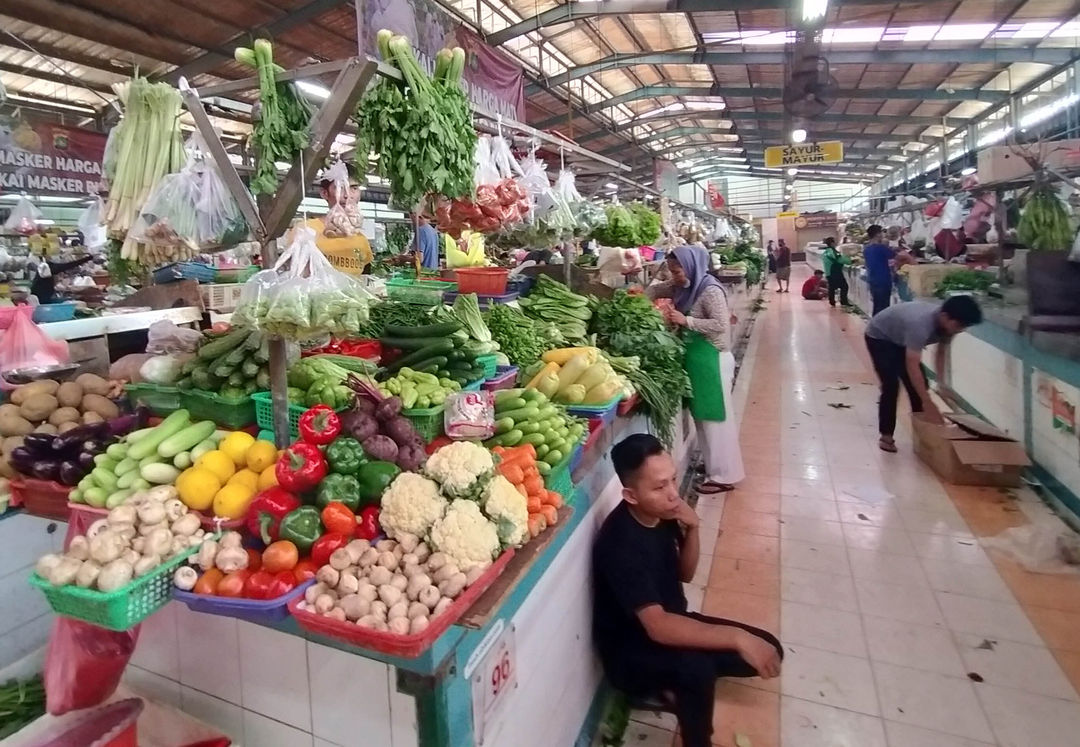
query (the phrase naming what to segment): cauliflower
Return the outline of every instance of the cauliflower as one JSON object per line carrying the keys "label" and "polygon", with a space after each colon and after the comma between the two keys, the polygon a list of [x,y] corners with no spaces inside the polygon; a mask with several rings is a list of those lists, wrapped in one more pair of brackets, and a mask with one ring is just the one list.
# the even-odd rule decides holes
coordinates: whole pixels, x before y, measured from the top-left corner
{"label": "cauliflower", "polygon": [[419,474],[408,472],[403,472],[397,476],[382,494],[379,520],[388,537],[395,538],[403,532],[424,538],[434,522],[442,516],[447,506],[447,502],[440,493],[437,484]]}
{"label": "cauliflower", "polygon": [[483,508],[487,516],[495,523],[499,539],[504,547],[520,547],[529,536],[527,499],[502,475],[497,475],[489,483],[484,493]]}
{"label": "cauliflower", "polygon": [[448,497],[478,499],[494,467],[494,461],[490,452],[482,446],[468,441],[457,441],[437,449],[428,459],[425,468],[425,473],[431,478],[439,482],[444,492]]}
{"label": "cauliflower", "polygon": [[457,499],[452,502],[443,517],[435,522],[431,529],[430,541],[435,549],[444,553],[462,570],[481,564],[487,564],[498,554],[500,547],[499,538],[494,524],[484,517],[477,503],[469,500]]}

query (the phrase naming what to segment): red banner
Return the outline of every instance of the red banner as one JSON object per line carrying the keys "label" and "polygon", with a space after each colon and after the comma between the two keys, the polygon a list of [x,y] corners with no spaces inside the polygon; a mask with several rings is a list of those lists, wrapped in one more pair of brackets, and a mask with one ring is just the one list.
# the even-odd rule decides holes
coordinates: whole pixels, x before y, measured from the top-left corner
{"label": "red banner", "polygon": [[718,210],[723,209],[726,205],[727,179],[721,180],[709,180],[707,187],[707,195],[708,205],[711,209]]}
{"label": "red banner", "polygon": [[93,131],[49,123],[33,122],[25,120],[10,120],[0,124],[0,192],[76,196],[85,196],[97,189],[101,180],[103,154],[107,137]]}

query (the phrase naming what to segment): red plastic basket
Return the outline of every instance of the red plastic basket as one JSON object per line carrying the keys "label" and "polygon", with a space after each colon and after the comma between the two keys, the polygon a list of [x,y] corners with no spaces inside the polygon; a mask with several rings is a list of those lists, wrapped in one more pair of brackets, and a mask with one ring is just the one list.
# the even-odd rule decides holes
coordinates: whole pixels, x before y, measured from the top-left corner
{"label": "red plastic basket", "polygon": [[504,268],[462,268],[456,270],[457,276],[457,290],[458,294],[474,293],[478,295],[498,296],[505,295],[509,271]]}
{"label": "red plastic basket", "polygon": [[301,627],[311,632],[339,640],[360,647],[403,658],[416,658],[433,644],[436,639],[458,620],[483,592],[487,590],[503,571],[514,554],[514,550],[506,550],[481,577],[450,605],[444,613],[432,619],[429,627],[421,633],[413,635],[400,635],[387,632],[379,632],[301,609],[302,597],[298,597],[289,602],[288,609]]}
{"label": "red plastic basket", "polygon": [[617,407],[617,416],[622,417],[627,415],[634,411],[640,402],[640,395],[635,392],[630,398],[622,400]]}
{"label": "red plastic basket", "polygon": [[68,499],[72,488],[56,482],[31,478],[24,478],[11,481],[11,489],[13,496],[17,496],[25,511],[33,515],[64,521],[68,520]]}

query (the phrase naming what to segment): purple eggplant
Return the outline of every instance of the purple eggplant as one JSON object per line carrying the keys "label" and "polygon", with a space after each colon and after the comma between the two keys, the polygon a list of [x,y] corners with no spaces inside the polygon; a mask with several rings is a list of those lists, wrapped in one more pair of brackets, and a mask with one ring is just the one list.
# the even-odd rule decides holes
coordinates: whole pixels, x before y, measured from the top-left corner
{"label": "purple eggplant", "polygon": [[59,462],[54,460],[37,460],[32,467],[32,473],[34,477],[44,480],[50,480],[54,481],[58,479],[59,475]]}
{"label": "purple eggplant", "polygon": [[140,405],[131,413],[111,420],[108,424],[108,435],[112,437],[124,435],[135,429],[144,427],[148,423],[150,412],[148,408]]}
{"label": "purple eggplant", "polygon": [[13,467],[19,472],[27,475],[32,474],[33,468],[35,463],[41,458],[33,453],[30,449],[25,446],[21,446],[13,449],[10,456]]}
{"label": "purple eggplant", "polygon": [[78,450],[82,448],[83,443],[88,440],[102,440],[107,437],[108,423],[94,423],[79,426],[68,431],[61,435],[54,437],[56,441],[52,444],[52,454],[76,454]]}
{"label": "purple eggplant", "polygon": [[74,486],[82,479],[85,474],[85,470],[76,462],[72,461],[64,461],[60,463],[58,470],[59,481],[65,485]]}
{"label": "purple eggplant", "polygon": [[78,463],[87,473],[95,467],[94,458],[96,454],[88,451],[83,451],[78,454]]}
{"label": "purple eggplant", "polygon": [[32,433],[24,436],[24,446],[33,453],[43,456],[51,456],[54,448],[54,443],[58,440],[58,436],[44,433]]}

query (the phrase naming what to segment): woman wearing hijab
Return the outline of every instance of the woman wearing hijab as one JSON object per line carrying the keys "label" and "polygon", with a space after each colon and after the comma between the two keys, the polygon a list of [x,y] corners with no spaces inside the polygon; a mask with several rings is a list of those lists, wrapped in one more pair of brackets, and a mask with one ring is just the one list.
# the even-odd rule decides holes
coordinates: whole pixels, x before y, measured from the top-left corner
{"label": "woman wearing hijab", "polygon": [[709,255],[702,247],[682,246],[674,249],[667,262],[673,280],[652,286],[645,291],[650,298],[671,297],[675,308],[667,313],[668,321],[687,329],[685,364],[692,388],[691,411],[695,419],[704,459],[705,478],[697,490],[704,495],[729,491],[745,477],[739,444],[737,416],[734,409],[732,393],[735,364],[730,341],[732,317],[723,288],[718,280],[709,274]]}

